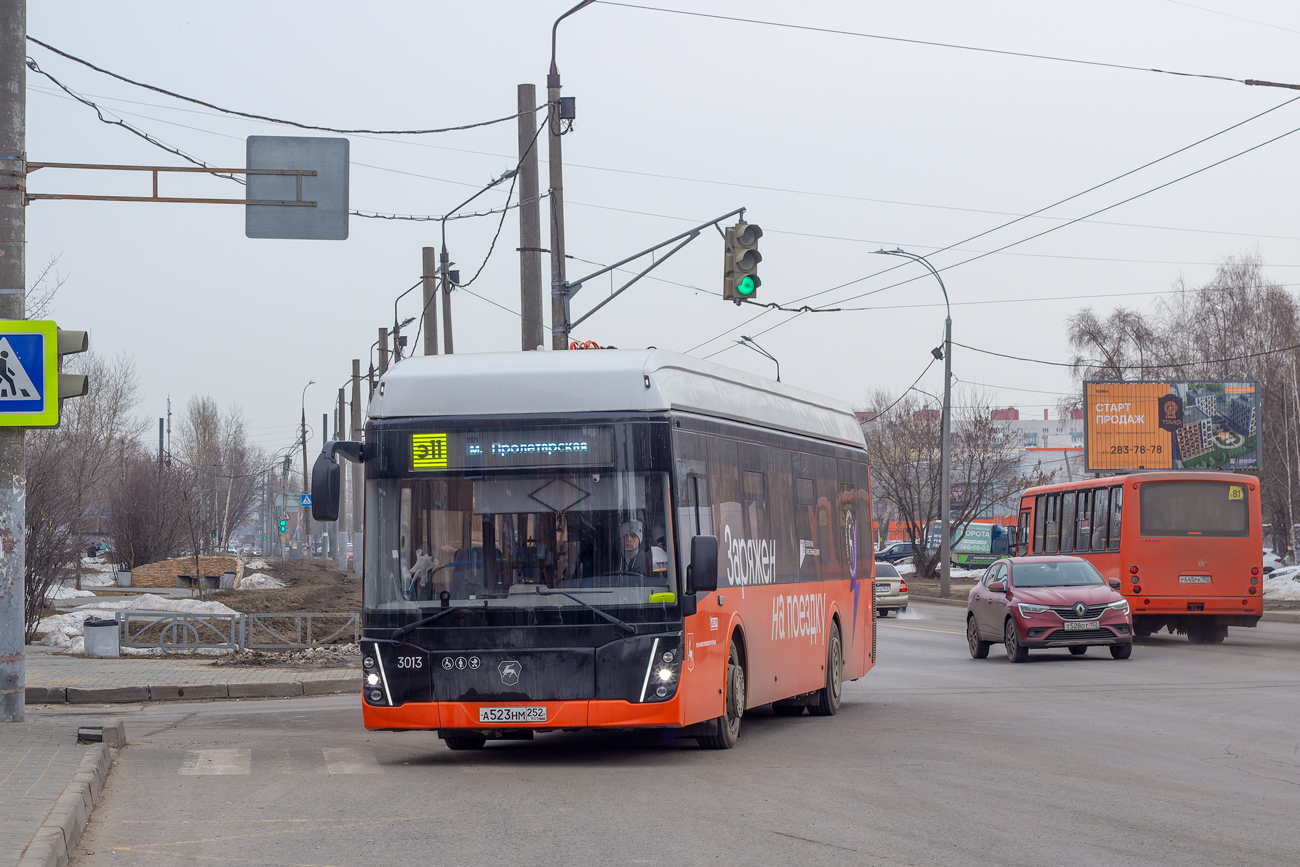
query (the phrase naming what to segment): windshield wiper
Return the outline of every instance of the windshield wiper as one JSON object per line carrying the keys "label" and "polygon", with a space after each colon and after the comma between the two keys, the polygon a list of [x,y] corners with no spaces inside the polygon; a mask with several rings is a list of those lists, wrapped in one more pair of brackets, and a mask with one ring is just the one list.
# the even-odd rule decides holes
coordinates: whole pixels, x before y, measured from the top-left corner
{"label": "windshield wiper", "polygon": [[399,643],[400,639],[420,627],[431,623],[452,612],[468,610],[470,606],[445,607],[432,615],[425,617],[399,628],[392,633],[388,640],[393,643]]}
{"label": "windshield wiper", "polygon": [[543,596],[548,595],[562,595],[584,606],[605,620],[618,626],[630,636],[635,635],[637,631],[634,626],[596,607],[590,603],[564,590],[545,589],[538,585],[536,593]]}

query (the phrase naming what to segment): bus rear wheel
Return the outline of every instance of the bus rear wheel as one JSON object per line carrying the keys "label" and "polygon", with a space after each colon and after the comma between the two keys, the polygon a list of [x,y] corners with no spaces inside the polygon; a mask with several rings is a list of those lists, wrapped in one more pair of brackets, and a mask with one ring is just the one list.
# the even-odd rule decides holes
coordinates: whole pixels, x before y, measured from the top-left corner
{"label": "bus rear wheel", "polygon": [[452,750],[477,750],[484,747],[486,739],[482,737],[468,736],[457,736],[453,737],[448,737],[444,739],[446,746]]}
{"label": "bus rear wheel", "polygon": [[708,749],[731,749],[739,738],[741,720],[745,707],[745,673],[740,661],[740,654],[734,639],[730,643],[724,691],[724,715],[712,720],[717,734],[697,736],[697,743],[702,747]]}
{"label": "bus rear wheel", "polygon": [[1187,631],[1189,642],[1197,644],[1221,644],[1227,636],[1227,627],[1216,624],[1205,624],[1191,627]]}
{"label": "bus rear wheel", "polygon": [[816,702],[809,707],[811,715],[826,716],[835,715],[838,711],[842,695],[843,661],[842,643],[838,625],[832,625],[828,645],[825,686],[816,693]]}

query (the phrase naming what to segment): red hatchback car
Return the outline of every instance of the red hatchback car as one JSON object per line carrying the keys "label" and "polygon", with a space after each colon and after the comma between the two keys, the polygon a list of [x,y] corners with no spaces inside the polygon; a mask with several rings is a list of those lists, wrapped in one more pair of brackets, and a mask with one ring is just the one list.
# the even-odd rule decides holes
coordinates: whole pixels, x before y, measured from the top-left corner
{"label": "red hatchback car", "polygon": [[1084,655],[1088,646],[1108,646],[1114,659],[1128,659],[1132,654],[1133,630],[1128,603],[1116,590],[1119,580],[1106,581],[1091,564],[1080,558],[1068,556],[1034,556],[1003,559],[992,564],[969,595],[967,622],[968,646],[973,659],[986,659],[991,643],[1004,642],[1009,661],[1026,662],[1030,648],[1068,647],[1071,654]]}

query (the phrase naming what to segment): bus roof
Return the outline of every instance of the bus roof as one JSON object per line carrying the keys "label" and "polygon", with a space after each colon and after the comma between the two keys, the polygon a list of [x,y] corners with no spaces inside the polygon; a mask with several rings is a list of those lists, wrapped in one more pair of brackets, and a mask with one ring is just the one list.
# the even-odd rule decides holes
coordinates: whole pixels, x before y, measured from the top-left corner
{"label": "bus roof", "polygon": [[554,414],[633,411],[679,411],[732,420],[865,448],[862,430],[851,408],[839,401],[755,375],[671,351],[648,349],[478,353],[410,357],[386,371],[370,405],[369,418],[388,418]]}
{"label": "bus roof", "polygon": [[1030,496],[1038,494],[1123,484],[1130,479],[1140,480],[1144,482],[1167,481],[1208,481],[1252,483],[1258,483],[1258,478],[1254,476],[1209,470],[1148,470],[1062,482],[1025,489],[1020,496]]}

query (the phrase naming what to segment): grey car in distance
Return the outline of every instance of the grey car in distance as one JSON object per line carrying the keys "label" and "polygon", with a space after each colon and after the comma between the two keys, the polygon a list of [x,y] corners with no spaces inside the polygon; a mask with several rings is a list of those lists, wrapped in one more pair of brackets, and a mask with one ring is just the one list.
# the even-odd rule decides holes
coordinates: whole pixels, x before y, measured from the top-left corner
{"label": "grey car in distance", "polygon": [[875,583],[874,588],[877,617],[887,617],[890,611],[899,612],[906,611],[908,604],[908,593],[905,579],[891,563],[875,561]]}

